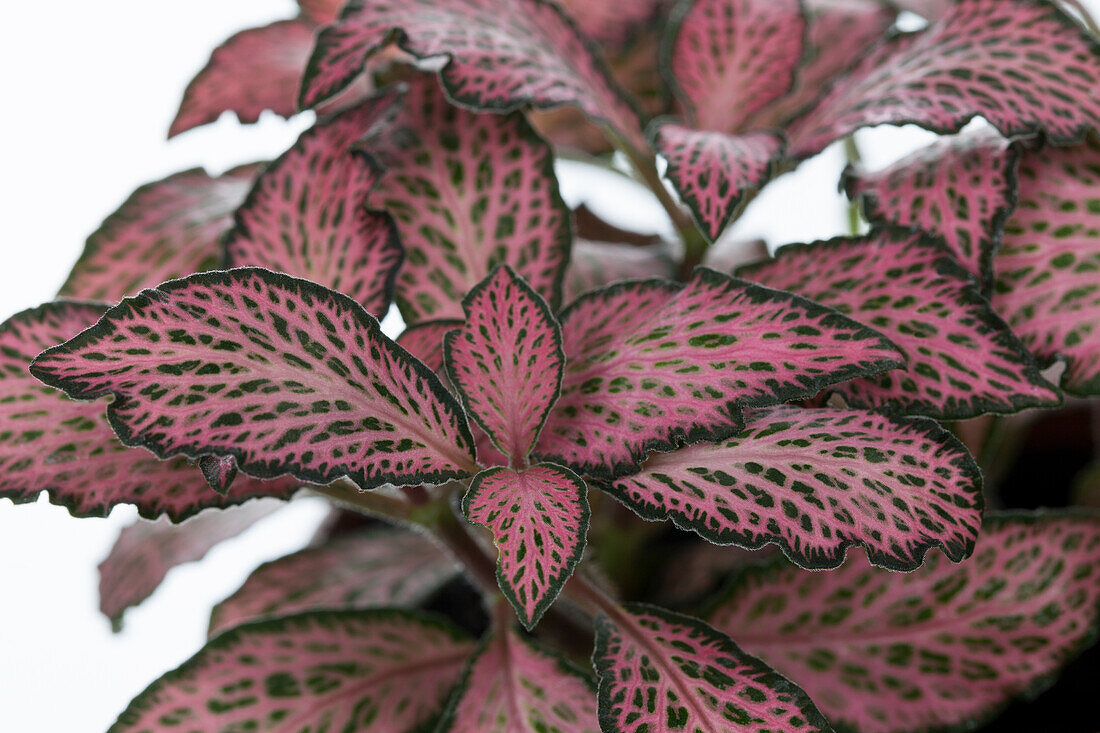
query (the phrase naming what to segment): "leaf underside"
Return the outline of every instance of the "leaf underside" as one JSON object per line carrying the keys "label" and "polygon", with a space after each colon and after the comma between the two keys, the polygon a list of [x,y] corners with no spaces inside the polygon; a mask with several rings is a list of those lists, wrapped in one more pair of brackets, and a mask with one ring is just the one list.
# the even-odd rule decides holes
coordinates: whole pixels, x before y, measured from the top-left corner
{"label": "leaf underside", "polygon": [[200,169],[188,170],[140,187],[89,236],[83,252],[60,291],[66,297],[113,302],[170,279],[220,267],[222,263],[221,238],[232,225],[232,214],[245,198],[261,168],[258,164],[237,167],[215,178]]}
{"label": "leaf underside", "polygon": [[396,275],[404,254],[393,221],[387,214],[366,210],[367,195],[379,179],[370,161],[350,149],[369,126],[385,115],[393,99],[382,95],[309,128],[292,147],[262,173],[235,217],[236,225],[227,237],[226,256],[230,267],[257,266],[311,280],[355,299],[371,314],[381,317],[388,309]]}
{"label": "leaf underside", "polygon": [[569,266],[566,272],[563,288],[563,302],[570,303],[585,293],[604,287],[621,280],[661,278],[670,279],[675,277],[675,261],[668,247],[661,244],[639,245],[594,241],[577,238],[573,243]]}
{"label": "leaf underside", "polygon": [[216,606],[211,613],[210,636],[246,622],[307,611],[329,609],[363,609],[382,606],[406,606],[416,604],[456,573],[456,565],[426,537],[407,531],[391,529],[372,529],[335,538],[322,545],[308,548],[262,565],[250,575],[241,588]]}
{"label": "leaf underside", "polygon": [[1100,79],[1100,45],[1055,3],[1042,0],[960,0],[922,31],[895,36],[869,53],[855,69],[836,83],[814,108],[788,128],[792,155],[806,158],[862,126],[916,124],[940,133],[956,132],[975,115],[981,115],[1008,138],[1043,131],[1050,139],[1062,143],[1074,142],[1100,123],[1100,100],[1094,93]]}
{"label": "leaf underside", "polygon": [[52,502],[66,507],[76,517],[104,517],[115,504],[133,503],[141,516],[151,520],[164,514],[177,523],[205,508],[233,506],[259,496],[289,497],[301,484],[291,479],[262,481],[247,477],[239,478],[223,497],[208,486],[199,471],[183,457],[162,462],[148,451],[126,447],[116,436],[103,413],[103,404],[75,401],[34,379],[27,368],[37,353],[66,340],[96,323],[106,310],[106,305],[60,300],[17,314],[0,326],[0,496],[21,504],[33,501],[44,491]]}
{"label": "leaf underside", "polygon": [[558,3],[576,23],[585,36],[597,42],[614,47],[627,43],[631,40],[631,34],[658,16],[669,5],[668,0],[634,0],[625,4],[617,0],[562,0]]}
{"label": "leaf underside", "polygon": [[838,569],[827,573],[808,573],[781,563],[747,570],[721,594],[707,618],[716,628],[736,635],[739,643],[804,688],[832,721],[868,733],[908,730],[972,730],[997,713],[1012,697],[1036,695],[1050,684],[1062,666],[1094,641],[1100,607],[1100,522],[1093,516],[1052,513],[987,516],[974,557],[956,566],[933,552],[915,572],[901,574],[869,567],[864,559],[855,556]]}
{"label": "leaf underside", "polygon": [[794,292],[833,308],[880,331],[905,353],[909,362],[904,369],[835,386],[848,405],[948,419],[968,418],[988,412],[1007,413],[1031,407],[1058,405],[1061,398],[1056,388],[1045,381],[1032,357],[981,295],[971,277],[942,248],[916,235],[885,229],[860,238],[846,238],[781,248],[775,260],[741,268],[738,274],[768,286]]}
{"label": "leaf underside", "polygon": [[649,450],[669,450],[681,441],[719,440],[734,435],[742,426],[740,407],[761,406],[812,396],[828,384],[897,367],[900,355],[879,334],[802,298],[752,285],[700,267],[685,285],[656,280],[618,284],[580,298],[561,317],[566,366],[560,397],[542,433],[536,453],[544,459],[571,467],[579,473],[608,478],[632,471]]}
{"label": "leaf underside", "polygon": [[108,733],[163,730],[175,727],[219,733],[254,730],[270,733],[299,733],[303,730],[380,730],[404,733],[422,730],[440,711],[474,646],[460,631],[435,617],[400,610],[382,609],[362,611],[319,611],[244,625],[218,636],[182,666],[160,678],[131,702]]}
{"label": "leaf underside", "polygon": [[1100,142],[1092,140],[1073,148],[1045,148],[1039,152],[1028,151],[1020,158],[1018,208],[1006,224],[1000,248],[994,260],[995,278],[992,305],[1031,350],[1044,361],[1064,357],[1068,365],[1062,382],[1066,390],[1081,395],[1100,395],[1100,220]]}
{"label": "leaf underside", "polygon": [[353,300],[315,284],[260,269],[242,268],[169,282],[113,307],[95,327],[40,355],[31,368],[36,377],[82,400],[113,394],[116,399],[106,407],[112,426],[126,444],[143,445],[161,456],[233,455],[242,471],[260,477],[292,476],[323,484],[346,475],[364,489],[390,483],[421,483],[465,476],[472,467],[472,439],[459,406],[432,373],[382,335],[377,322]]}
{"label": "leaf underside", "polygon": [[531,629],[553,602],[570,576],[584,551],[589,519],[587,488],[584,482],[569,470],[543,463],[520,472],[501,467],[491,468],[477,475],[463,498],[463,512],[469,521],[489,528],[498,551],[497,578],[501,589],[526,628]]}
{"label": "leaf underside", "polygon": [[725,635],[697,619],[643,604],[628,604],[612,618],[601,614],[596,621],[596,648],[592,658],[599,680],[599,713],[602,730],[629,733],[682,730],[687,731],[733,731],[759,733],[778,731],[830,731],[828,723],[803,691],[759,661],[745,653]]}

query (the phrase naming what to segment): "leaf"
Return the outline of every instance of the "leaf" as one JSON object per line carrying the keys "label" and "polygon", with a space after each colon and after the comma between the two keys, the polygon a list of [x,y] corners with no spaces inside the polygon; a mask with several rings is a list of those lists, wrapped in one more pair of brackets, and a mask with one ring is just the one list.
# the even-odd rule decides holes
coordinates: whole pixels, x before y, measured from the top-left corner
{"label": "leaf", "polygon": [[509,628],[493,631],[471,659],[462,679],[453,694],[444,718],[438,729],[442,733],[506,733],[548,731],[564,733],[599,733],[594,685],[584,673],[563,658]]}
{"label": "leaf", "polygon": [[575,22],[584,36],[600,43],[615,46],[621,45],[630,41],[631,34],[661,15],[671,3],[666,0],[636,0],[626,3],[617,2],[617,0],[561,0],[560,5]]}
{"label": "leaf", "polygon": [[263,111],[269,110],[283,117],[291,117],[296,111],[296,95],[314,43],[312,23],[302,19],[280,20],[266,26],[248,29],[235,34],[214,50],[207,64],[188,85],[176,116],[169,129],[169,137],[215,121],[226,111],[234,111],[241,123],[255,123]]}
{"label": "leaf", "polygon": [[462,632],[437,617],[394,609],[358,611],[320,611],[248,624],[219,635],[187,662],[159,679],[132,701],[108,733],[162,730],[169,726],[219,733],[250,730],[272,733],[298,733],[303,730],[381,730],[402,733],[422,730],[440,711],[474,646]]}
{"label": "leaf", "polygon": [[683,441],[720,440],[736,434],[742,428],[741,407],[764,406],[812,396],[829,384],[898,367],[900,354],[878,334],[826,308],[789,294],[773,291],[699,267],[685,285],[655,280],[619,284],[581,297],[561,317],[566,366],[561,395],[543,431],[536,452],[542,459],[565,465],[582,474],[610,478],[633,471],[649,450],[671,450]]}
{"label": "leaf", "polygon": [[608,490],[642,516],[652,520],[671,519],[681,529],[693,531],[711,542],[757,549],[769,543],[777,544],[792,561],[811,570],[838,567],[850,545],[866,546],[873,564],[907,572],[919,566],[929,547],[938,546],[956,563],[971,554],[981,523],[982,498],[980,470],[962,443],[931,420],[892,418],[871,412],[842,409],[809,409],[786,405],[749,412],[746,429],[730,439],[715,443],[697,443],[672,452],[651,454],[639,473],[615,480]]}
{"label": "leaf", "polygon": [[1100,600],[1100,525],[1097,518],[1064,513],[987,515],[975,556],[955,566],[933,552],[916,571],[904,575],[870,567],[862,558],[853,557],[840,568],[829,573],[808,573],[782,562],[747,570],[727,587],[707,617],[717,629],[736,634],[740,644],[804,688],[834,723],[862,731],[975,730],[1017,696],[1033,697],[1051,684],[1059,669],[1095,641]]}
{"label": "leaf", "polygon": [[653,146],[668,163],[665,174],[690,209],[705,235],[712,241],[717,239],[734,218],[749,192],[762,186],[775,174],[776,164],[785,149],[781,135],[769,132],[758,132],[741,135],[695,130],[670,122],[656,128]]}
{"label": "leaf", "polygon": [[391,483],[423,483],[462,477],[472,471],[472,439],[461,411],[435,375],[380,333],[378,322],[351,299],[317,285],[260,269],[245,268],[202,274],[164,284],[115,306],[92,328],[38,356],[31,368],[33,375],[81,400],[114,394],[106,414],[123,443],[145,446],[160,456],[233,455],[242,471],[260,477],[291,476],[324,484],[346,475],[364,489]]}
{"label": "leaf", "polygon": [[199,458],[198,463],[204,477],[210,487],[219,493],[224,494],[232,484],[237,474],[238,470],[235,460],[232,456],[220,456],[208,455]]}
{"label": "leaf", "polygon": [[283,506],[279,501],[258,501],[224,510],[206,510],[178,525],[172,524],[162,517],[154,521],[139,519],[122,529],[107,558],[98,565],[100,609],[118,631],[125,610],[142,602],[154,592],[172,568],[182,564],[200,560],[215,546],[236,536]]}
{"label": "leaf", "polygon": [[1019,155],[1018,147],[993,132],[984,130],[940,140],[884,169],[873,173],[848,169],[843,184],[850,198],[862,200],[864,211],[870,222],[882,225],[896,225],[927,233],[942,240],[957,260],[984,288],[991,282],[993,253],[998,247],[1005,221],[1016,206],[1016,167]]}
{"label": "leaf", "polygon": [[62,296],[114,302],[164,281],[221,266],[220,239],[232,225],[232,213],[243,201],[260,169],[257,164],[235,168],[218,177],[211,177],[201,169],[188,170],[138,188],[88,239],[83,252],[60,291]]}
{"label": "leaf", "polygon": [[456,319],[443,319],[445,320],[422,321],[406,328],[396,339],[397,343],[426,365],[434,372],[444,375],[443,339],[446,333],[462,326],[463,321]]}
{"label": "leaf", "polygon": [[660,278],[673,279],[676,273],[676,263],[668,247],[662,244],[636,245],[578,239],[574,240],[570,261],[563,286],[564,302],[569,303],[587,292],[601,288],[621,280]]}
{"label": "leaf", "polygon": [[0,496],[18,504],[32,502],[44,491],[52,502],[66,507],[72,515],[80,517],[104,517],[117,504],[135,504],[140,516],[150,519],[163,515],[178,523],[207,507],[227,507],[261,496],[289,497],[301,484],[291,479],[264,482],[246,476],[237,481],[224,497],[209,488],[195,467],[182,457],[163,462],[147,451],[128,447],[118,440],[104,415],[102,404],[75,401],[35,380],[27,369],[35,355],[95,324],[108,306],[61,300],[21,312],[0,325]]}
{"label": "leaf", "polygon": [[1008,413],[1036,406],[1052,406],[1060,403],[1059,391],[1042,377],[1035,362],[978,291],[971,277],[941,248],[916,235],[893,231],[880,231],[861,238],[839,238],[828,241],[782,248],[773,261],[741,268],[737,273],[771,287],[792,291],[836,309],[881,331],[907,355],[909,365],[903,370],[835,386],[848,405],[949,419],[963,419],[989,412]]}
{"label": "leaf", "polygon": [[830,731],[829,725],[805,693],[754,657],[747,655],[726,636],[698,619],[644,604],[627,604],[612,617],[602,614],[596,619],[596,647],[593,658],[599,680],[599,713],[602,730],[633,733],[674,731],[733,731],[759,733],[767,731]]}
{"label": "leaf", "polygon": [[210,622],[210,636],[246,622],[310,610],[337,609],[362,609],[381,606],[404,606],[417,604],[456,572],[455,564],[426,537],[412,532],[390,529],[372,529],[332,539],[320,546],[308,548],[262,565],[252,573],[239,589],[213,609]]}
{"label": "leaf", "polygon": [[1037,152],[1025,152],[1020,162],[1018,208],[1006,224],[1000,248],[994,260],[995,279],[993,305],[1029,349],[1045,361],[1061,356],[1068,364],[1062,382],[1066,390],[1081,395],[1100,395],[1100,288],[1096,272],[1100,266],[1100,172],[1100,142],[1091,139],[1083,145],[1066,149],[1046,148]]}
{"label": "leaf", "polygon": [[525,467],[530,452],[559,393],[564,362],[560,330],[545,301],[507,266],[500,266],[470,292],[463,304],[467,318],[462,327],[447,334],[444,341],[444,353],[450,379],[457,389],[467,413],[472,416],[516,467]]}
{"label": "leaf", "polygon": [[1055,3],[1042,0],[960,0],[924,30],[895,37],[873,49],[847,76],[841,78],[812,110],[789,127],[790,151],[794,157],[808,157],[862,126],[916,124],[942,134],[956,132],[975,115],[983,116],[1006,137],[1044,132],[1053,142],[1068,143],[1081,139],[1085,132],[1100,125],[1100,101],[1093,92],[1100,81],[1100,45]]}
{"label": "leaf", "polygon": [[387,210],[394,218],[408,256],[397,280],[397,299],[406,322],[462,317],[462,297],[499,264],[508,264],[556,309],[560,302],[561,279],[568,260],[570,238],[569,211],[558,193],[551,149],[537,136],[520,113],[507,115],[477,114],[449,105],[432,76],[420,76],[413,80],[397,104],[396,118],[371,127],[361,145],[384,172],[383,182],[369,200],[373,206]]}
{"label": "leaf", "polygon": [[567,469],[543,463],[519,472],[499,466],[483,471],[474,478],[461,503],[467,520],[489,528],[498,551],[497,579],[502,591],[527,629],[532,629],[557,596],[583,554],[589,521],[587,490],[584,481]]}
{"label": "leaf", "polygon": [[345,0],[297,0],[297,3],[302,13],[306,16],[314,23],[318,25],[323,25],[331,22],[337,19],[341,9],[345,3]]}
{"label": "leaf", "polygon": [[369,312],[381,317],[389,307],[395,277],[404,255],[394,223],[388,215],[366,210],[367,194],[378,183],[378,173],[364,156],[351,152],[351,145],[392,105],[392,97],[380,97],[321,122],[302,134],[297,143],[264,171],[235,216],[236,225],[227,238],[226,249],[229,266],[259,266],[311,280],[357,300]]}
{"label": "leaf", "polygon": [[338,21],[322,30],[306,71],[300,101],[303,108],[312,107],[344,88],[362,69],[367,56],[393,38],[406,51],[419,58],[446,57],[440,78],[449,98],[467,108],[499,112],[513,111],[529,105],[537,110],[571,104],[617,132],[641,150],[646,149],[637,112],[624,97],[594,50],[555,4],[538,0],[349,0]]}

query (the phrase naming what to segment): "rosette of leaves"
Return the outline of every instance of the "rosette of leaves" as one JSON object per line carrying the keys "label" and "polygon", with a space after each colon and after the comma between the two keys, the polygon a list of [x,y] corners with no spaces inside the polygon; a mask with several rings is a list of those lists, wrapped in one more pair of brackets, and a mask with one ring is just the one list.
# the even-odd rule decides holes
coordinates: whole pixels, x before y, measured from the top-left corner
{"label": "rosette of leaves", "polygon": [[[1097,632],[1100,523],[1072,513],[985,516],[981,470],[945,421],[1059,405],[1063,393],[1039,368],[1064,359],[1068,392],[1095,395],[1098,332],[1096,145],[1083,139],[1100,121],[1100,46],[1058,3],[1035,0],[957,0],[912,34],[889,31],[895,10],[874,0],[645,2],[623,15],[612,2],[554,4],[548,0],[352,0],[346,4],[302,1],[300,17],[230,38],[190,86],[173,133],[236,111],[241,119],[321,105],[316,123],[278,160],[213,176],[191,170],[141,188],[93,235],[57,301],[11,317],[0,329],[0,496],[28,502],[43,492],[77,516],[101,516],[117,503],[135,504],[141,516],[103,566],[103,610],[114,619],[150,593],[173,564],[192,560],[273,510],[246,500],[312,491],[382,521],[322,535],[311,547],[263,566],[213,612],[209,644],[136,698],[111,730],[777,731],[965,729],[1044,686]],[[881,172],[849,170],[846,188],[867,207],[870,234],[794,246],[731,275],[695,265],[769,177],[865,125],[915,123],[949,135],[980,114],[996,132],[948,139]],[[555,151],[528,116],[565,106],[604,132],[665,207],[684,241],[645,249],[577,240],[554,173]],[[694,616],[654,605],[621,568],[641,564],[656,530],[746,552],[774,545],[784,557],[736,576]],[[609,66],[636,27],[662,36],[661,70],[679,102],[672,117],[652,121]],[[464,629],[437,613],[458,572],[480,592],[487,612]],[[377,321],[394,305],[408,325],[394,340]],[[656,173],[662,156],[679,202]]]}

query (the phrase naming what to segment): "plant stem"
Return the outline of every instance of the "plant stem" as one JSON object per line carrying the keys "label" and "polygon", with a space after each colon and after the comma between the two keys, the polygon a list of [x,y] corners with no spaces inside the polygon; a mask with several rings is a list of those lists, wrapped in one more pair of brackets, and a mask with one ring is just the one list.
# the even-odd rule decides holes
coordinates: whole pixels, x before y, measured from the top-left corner
{"label": "plant stem", "polygon": [[[853,236],[858,235],[862,232],[862,217],[859,205],[855,200],[850,200],[848,204],[848,210],[849,228],[850,232]],[[848,164],[854,166],[862,163],[862,155],[854,136],[854,134],[847,136],[844,140],[844,148],[846,159]]]}
{"label": "plant stem", "polygon": [[488,557],[481,547],[451,510],[448,502],[435,516],[435,520],[428,525],[437,537],[466,569],[468,574],[481,591],[491,597],[496,597],[500,593],[497,582],[494,562]]}

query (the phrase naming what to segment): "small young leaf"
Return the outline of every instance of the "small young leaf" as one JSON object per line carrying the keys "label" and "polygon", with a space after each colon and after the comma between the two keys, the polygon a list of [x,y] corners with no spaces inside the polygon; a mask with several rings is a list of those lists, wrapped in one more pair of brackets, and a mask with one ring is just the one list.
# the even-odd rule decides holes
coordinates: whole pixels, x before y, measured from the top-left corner
{"label": "small young leaf", "polygon": [[748,412],[746,430],[720,443],[697,443],[672,452],[651,454],[639,473],[615,480],[608,490],[646,519],[668,519],[710,541],[756,549],[768,543],[778,544],[792,561],[811,569],[837,567],[852,544],[867,546],[872,563],[897,570],[911,570],[919,566],[929,547],[938,546],[956,563],[971,554],[980,527],[982,503],[980,471],[962,443],[931,420],[892,418],[870,412],[835,409],[807,409],[788,405]]}
{"label": "small young leaf", "polygon": [[917,124],[942,134],[957,131],[972,118],[980,114],[1008,138],[1043,131],[1051,140],[1063,143],[1079,140],[1086,131],[1100,126],[1100,100],[1094,93],[1100,81],[1100,45],[1056,3],[1045,0],[960,0],[924,30],[892,38],[869,53],[857,67],[836,83],[814,108],[788,128],[792,155],[808,157],[862,126]]}
{"label": "small young leaf", "polygon": [[560,390],[564,360],[560,330],[544,300],[510,269],[504,266],[496,269],[470,292],[463,304],[467,318],[462,327],[447,334],[443,345],[450,381],[457,389],[468,414],[475,419],[514,466],[523,468]]}
{"label": "small young leaf", "polygon": [[644,604],[628,604],[612,618],[602,614],[596,620],[596,647],[593,658],[599,680],[599,714],[602,730],[629,733],[676,731],[735,731],[749,733],[771,733],[778,731],[832,731],[827,722],[804,691],[740,649],[730,638],[698,619]]}
{"label": "small young leaf", "polygon": [[848,405],[948,419],[968,418],[988,412],[1007,413],[1031,407],[1058,405],[1062,397],[1042,376],[1033,359],[981,295],[971,277],[942,248],[913,234],[884,230],[859,238],[846,238],[781,248],[775,260],[739,269],[738,274],[771,287],[797,292],[880,330],[908,356],[906,369],[836,385]]}
{"label": "small young leaf", "polygon": [[750,190],[759,188],[771,178],[784,148],[783,138],[776,133],[762,132],[734,135],[711,131],[695,130],[673,123],[658,125],[654,137],[654,147],[668,163],[666,175],[690,209],[706,236],[712,240],[716,240],[737,212],[738,208]]}
{"label": "small young leaf", "polygon": [[30,369],[40,379],[80,400],[115,395],[106,410],[112,426],[126,444],[145,446],[160,456],[232,455],[244,472],[261,477],[288,475],[322,484],[346,475],[365,489],[389,483],[422,483],[466,476],[472,471],[472,439],[460,408],[435,375],[381,333],[377,321],[351,299],[317,285],[261,269],[243,268],[171,281],[111,308],[99,323],[69,341],[40,354]]}
{"label": "small young leaf", "polygon": [[198,463],[204,477],[210,487],[219,493],[225,494],[233,482],[238,472],[238,468],[235,459],[231,456],[221,456],[207,455],[199,458]]}
{"label": "small young leaf", "polygon": [[442,320],[422,321],[406,328],[396,339],[397,343],[404,348],[438,374],[443,374],[445,366],[444,362],[443,343],[444,336],[449,332],[463,325],[463,321],[456,319],[446,319]]}
{"label": "small young leaf", "polygon": [[104,517],[116,504],[135,504],[140,516],[150,519],[163,515],[178,523],[205,508],[232,506],[260,496],[289,497],[301,484],[294,480],[260,481],[247,476],[236,481],[225,497],[210,489],[194,466],[182,457],[163,462],[145,450],[129,448],[117,439],[104,414],[102,404],[75,401],[34,379],[28,368],[36,353],[64,341],[96,323],[108,306],[60,300],[17,314],[0,325],[0,496],[21,504],[34,501],[41,492],[47,492],[51,502],[62,505],[77,517]]}
{"label": "small young leaf", "polygon": [[377,316],[385,315],[391,299],[395,275],[404,255],[395,227],[389,215],[366,211],[367,194],[378,182],[378,174],[363,155],[351,152],[351,145],[391,106],[393,97],[378,97],[308,129],[292,147],[262,173],[235,217],[236,225],[227,238],[226,250],[229,267],[259,266],[316,282],[357,300],[369,312]]}
{"label": "small young leaf", "polygon": [[843,182],[849,197],[861,199],[868,219],[875,224],[896,225],[927,233],[942,240],[961,265],[986,288],[991,283],[993,254],[999,243],[1005,221],[1016,205],[1016,169],[1019,148],[995,133],[985,130],[940,140],[885,169],[872,173],[847,170]]}
{"label": "small young leaf", "polygon": [[62,296],[113,302],[170,279],[220,267],[222,258],[220,246],[221,238],[232,225],[232,212],[243,202],[260,168],[257,164],[235,168],[218,177],[212,177],[200,169],[188,170],[140,187],[88,238],[84,251],[60,291]]}
{"label": "small young leaf", "polygon": [[589,518],[586,483],[569,470],[544,463],[520,472],[501,467],[491,468],[477,475],[463,498],[463,512],[469,521],[487,527],[493,534],[494,543],[498,549],[497,579],[503,593],[515,609],[522,623],[530,630],[553,602],[572,573],[584,550]]}
{"label": "small young leaf", "polygon": [[1088,140],[1084,145],[1070,148],[1046,148],[1037,152],[1025,152],[1020,161],[1018,207],[1006,224],[1000,249],[994,259],[995,280],[993,306],[1029,348],[1044,361],[1062,357],[1068,362],[1063,384],[1068,391],[1082,395],[1100,395],[1100,289],[1097,275],[1100,265],[1100,141]]}
{"label": "small young leaf", "polygon": [[659,278],[670,279],[675,278],[676,270],[675,261],[668,247],[661,244],[637,245],[575,239],[563,287],[563,301],[569,303],[586,293],[622,280]]}
{"label": "small young leaf", "polygon": [[566,368],[560,397],[542,433],[536,454],[584,474],[609,478],[633,471],[649,451],[674,449],[681,441],[722,440],[741,430],[740,407],[763,406],[812,396],[826,386],[853,377],[875,374],[901,365],[899,352],[880,335],[828,309],[791,294],[766,289],[699,267],[685,285],[656,280],[622,283],[581,297],[561,316]]}
{"label": "small young leaf", "polygon": [[570,239],[569,211],[558,193],[551,149],[531,129],[522,114],[478,114],[453,106],[446,100],[434,77],[420,76],[413,80],[397,103],[394,118],[370,127],[361,146],[384,172],[383,182],[371,196],[370,205],[387,210],[395,219],[408,256],[397,279],[397,298],[406,322],[463,317],[462,297],[499,264],[508,264],[556,309],[560,303],[561,282],[568,259]]}
{"label": "small young leaf", "polygon": [[437,730],[441,733],[506,733],[552,731],[563,733],[599,733],[594,685],[586,675],[569,662],[510,628],[493,630],[472,658],[459,685],[455,689],[443,721]]}
{"label": "small young leaf", "polygon": [[164,675],[134,699],[107,733],[133,733],[164,730],[169,727],[216,733],[256,730],[266,733],[299,733],[304,730],[374,730],[401,733],[421,731],[438,715],[474,646],[461,631],[435,617],[401,610],[383,609],[360,611],[319,611],[248,624],[219,635],[180,667]]}
{"label": "small young leaf", "polygon": [[235,34],[214,50],[207,64],[188,85],[176,116],[169,129],[169,137],[215,121],[226,111],[234,111],[241,123],[255,123],[263,111],[268,110],[287,118],[296,112],[296,95],[314,43],[312,23],[302,19],[280,20],[266,26],[248,29]]}
{"label": "small young leaf", "polygon": [[722,594],[707,617],[716,628],[736,635],[739,643],[803,687],[836,724],[868,733],[881,731],[976,730],[1015,696],[1034,696],[1051,684],[1061,667],[1095,640],[1100,609],[1100,522],[1096,517],[1054,514],[987,516],[974,557],[955,566],[933,552],[915,572],[902,574],[870,567],[857,556],[832,572],[808,573],[783,562],[746,570]]}
{"label": "small young leaf", "polygon": [[254,501],[242,506],[221,510],[206,510],[178,525],[172,524],[162,517],[154,521],[139,519],[122,530],[108,556],[98,565],[100,610],[118,629],[125,610],[142,602],[154,592],[171,569],[182,564],[199,560],[218,544],[234,537],[284,505],[276,501]]}
{"label": "small young leaf", "polygon": [[362,69],[368,55],[394,37],[402,48],[420,58],[445,57],[447,61],[439,74],[449,97],[467,108],[502,112],[529,106],[540,109],[566,104],[578,107],[595,120],[608,125],[643,151],[646,147],[638,115],[611,78],[602,61],[556,4],[542,0],[349,0],[339,20],[322,31],[306,71],[301,97],[301,107],[312,107],[344,88]]}
{"label": "small young leaf", "polygon": [[338,537],[318,547],[311,547],[267,563],[256,569],[236,592],[213,608],[210,621],[210,636],[232,627],[261,618],[279,616],[310,610],[333,609],[361,609],[380,606],[414,605],[456,573],[455,564],[425,536],[403,530],[371,529],[350,535]]}

